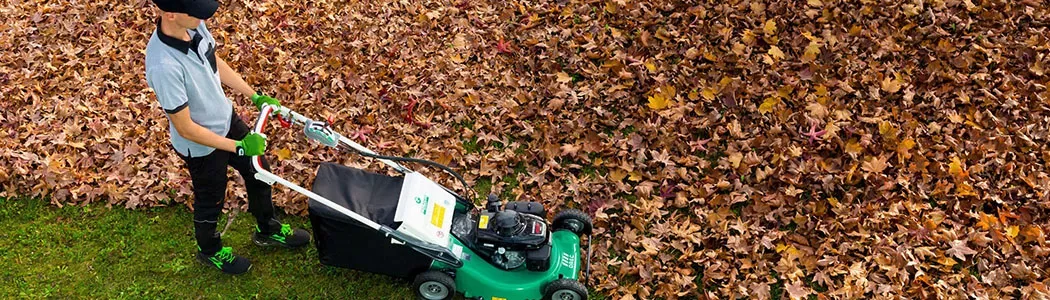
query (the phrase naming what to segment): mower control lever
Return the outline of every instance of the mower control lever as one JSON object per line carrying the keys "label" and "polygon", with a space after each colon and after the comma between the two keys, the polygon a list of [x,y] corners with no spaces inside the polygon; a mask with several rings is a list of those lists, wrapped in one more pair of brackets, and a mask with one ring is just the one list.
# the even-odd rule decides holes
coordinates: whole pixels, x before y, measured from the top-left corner
{"label": "mower control lever", "polygon": [[329,126],[324,121],[319,121],[307,120],[304,129],[304,134],[310,139],[330,147],[337,147],[341,136],[337,133],[331,130]]}

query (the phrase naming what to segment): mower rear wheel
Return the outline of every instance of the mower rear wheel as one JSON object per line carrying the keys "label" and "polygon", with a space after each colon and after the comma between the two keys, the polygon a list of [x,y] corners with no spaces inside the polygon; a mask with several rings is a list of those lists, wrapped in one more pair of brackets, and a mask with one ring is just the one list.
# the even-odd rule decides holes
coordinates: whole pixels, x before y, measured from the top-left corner
{"label": "mower rear wheel", "polygon": [[553,281],[546,286],[543,299],[548,300],[583,300],[588,298],[588,292],[585,286],[581,283],[575,280],[572,280],[563,278]]}
{"label": "mower rear wheel", "polygon": [[552,223],[555,230],[564,229],[569,230],[578,236],[586,235],[591,233],[593,225],[590,216],[586,213],[577,209],[568,209],[558,212],[555,216]]}
{"label": "mower rear wheel", "polygon": [[456,292],[455,282],[450,275],[437,271],[426,271],[416,276],[413,285],[413,289],[419,299],[430,300],[441,300],[452,299]]}

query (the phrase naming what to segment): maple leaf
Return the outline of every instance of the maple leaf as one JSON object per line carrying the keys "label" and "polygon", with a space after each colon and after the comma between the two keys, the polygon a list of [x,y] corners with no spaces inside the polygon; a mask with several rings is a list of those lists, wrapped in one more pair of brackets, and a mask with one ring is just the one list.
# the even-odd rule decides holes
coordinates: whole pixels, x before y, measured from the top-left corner
{"label": "maple leaf", "polygon": [[572,81],[572,77],[568,74],[564,72],[560,72],[556,73],[557,78],[557,82],[562,83],[568,83]]}
{"label": "maple leaf", "polygon": [[648,107],[655,110],[659,110],[667,108],[670,104],[670,101],[661,94],[655,94],[648,97]]}
{"label": "maple leaf", "polygon": [[820,44],[811,41],[804,51],[802,58],[802,62],[811,62],[815,60],[820,53]]}
{"label": "maple leaf", "polygon": [[510,43],[505,41],[502,37],[501,37],[497,43],[497,45],[496,45],[498,53],[503,54],[508,54],[514,52],[510,50]]}
{"label": "maple leaf", "polygon": [[954,176],[955,180],[963,180],[968,177],[968,175],[963,168],[960,159],[957,157],[953,157],[951,162],[949,164],[949,173]]}
{"label": "maple leaf", "polygon": [[786,285],[787,290],[791,299],[805,299],[811,293],[810,289],[800,282],[798,281],[794,281]]}
{"label": "maple leaf", "polygon": [[1034,225],[1030,225],[1025,227],[1024,231],[1021,231],[1021,235],[1025,238],[1025,242],[1037,241],[1040,245],[1045,243],[1045,238],[1043,230],[1038,226]]}
{"label": "maple leaf", "polygon": [[772,112],[774,107],[781,102],[779,97],[767,97],[761,105],[760,103],[759,109],[758,107],[759,112],[764,114]]}
{"label": "maple leaf", "polygon": [[291,151],[287,148],[283,148],[276,151],[276,154],[279,160],[285,160],[291,157]]}
{"label": "maple leaf", "polygon": [[750,288],[751,292],[751,296],[754,296],[761,300],[765,300],[770,299],[771,295],[770,294],[770,288],[768,283],[762,282],[752,282]]}
{"label": "maple leaf", "polygon": [[711,101],[715,99],[715,96],[716,90],[712,88],[705,88],[701,91],[701,95],[706,101]]}
{"label": "maple leaf", "polygon": [[817,131],[818,125],[817,121],[810,121],[810,132],[801,132],[803,136],[809,137],[809,142],[812,143],[822,139],[820,138],[828,131],[824,130]]}
{"label": "maple leaf", "polygon": [[372,133],[373,129],[373,127],[369,126],[364,126],[356,130],[350,134],[350,138],[363,142],[368,140],[368,134]]}
{"label": "maple leaf", "polygon": [[785,54],[784,53],[779,47],[775,46],[771,46],[767,54],[771,56],[773,58],[777,60],[781,60],[785,58]]}
{"label": "maple leaf", "polygon": [[561,152],[560,156],[576,156],[578,151],[581,149],[581,146],[573,144],[562,144],[564,145],[560,146]]}
{"label": "maple leaf", "polygon": [[707,151],[706,145],[710,140],[711,142],[711,138],[707,138],[709,139],[693,141],[689,143],[691,151],[692,152],[703,151]]}
{"label": "maple leaf", "polygon": [[885,91],[891,94],[898,92],[901,88],[903,84],[903,80],[899,74],[895,74],[895,78],[890,78],[889,76],[885,76],[881,83],[881,88]]}
{"label": "maple leaf", "polygon": [[870,173],[882,173],[889,165],[887,162],[890,156],[880,156],[875,157],[871,157],[862,164],[861,168],[866,171]]}
{"label": "maple leaf", "polygon": [[675,197],[675,190],[678,188],[673,184],[666,184],[660,187],[660,197],[664,198],[665,199],[671,199]]}
{"label": "maple leaf", "polygon": [[772,19],[770,19],[763,23],[763,32],[767,35],[775,35],[776,33],[777,27],[776,22]]}
{"label": "maple leaf", "polygon": [[944,253],[955,257],[963,261],[967,260],[966,259],[966,255],[976,254],[978,252],[971,249],[966,245],[966,241],[958,240],[954,240],[950,242],[951,248]]}
{"label": "maple leaf", "polygon": [[408,122],[415,125],[419,126],[423,128],[429,128],[431,124],[418,121],[415,116],[416,108],[419,103],[416,98],[411,98],[408,104],[404,105],[405,112],[402,117]]}

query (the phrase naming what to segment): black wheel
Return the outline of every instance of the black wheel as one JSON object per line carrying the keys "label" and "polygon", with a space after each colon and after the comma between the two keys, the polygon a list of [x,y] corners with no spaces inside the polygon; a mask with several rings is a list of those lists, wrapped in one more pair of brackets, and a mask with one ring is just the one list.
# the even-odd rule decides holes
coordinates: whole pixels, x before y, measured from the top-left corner
{"label": "black wheel", "polygon": [[413,285],[413,289],[418,299],[431,300],[441,300],[452,299],[456,292],[455,282],[450,275],[437,271],[426,271],[416,276]]}
{"label": "black wheel", "polygon": [[581,283],[575,280],[566,279],[562,278],[554,281],[548,284],[544,290],[544,300],[585,300],[588,296],[588,292],[585,286]]}
{"label": "black wheel", "polygon": [[552,223],[554,230],[558,230],[565,229],[570,231],[579,236],[590,234],[593,226],[590,216],[584,212],[576,209],[567,209],[556,214]]}

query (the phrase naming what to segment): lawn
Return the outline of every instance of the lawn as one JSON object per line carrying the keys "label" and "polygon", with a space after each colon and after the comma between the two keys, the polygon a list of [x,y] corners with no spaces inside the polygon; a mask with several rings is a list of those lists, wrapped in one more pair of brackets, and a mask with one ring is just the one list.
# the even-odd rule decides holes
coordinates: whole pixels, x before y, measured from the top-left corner
{"label": "lawn", "polygon": [[[110,209],[100,205],[54,207],[43,201],[23,199],[0,199],[0,288],[0,298],[154,299],[225,299],[264,298],[355,299],[410,299],[409,282],[389,277],[324,266],[319,263],[314,246],[296,250],[260,248],[249,242],[254,219],[247,213],[239,215],[224,237],[224,242],[238,253],[251,259],[254,265],[249,273],[236,276],[224,275],[197,262],[194,258],[196,246],[192,236],[191,211],[182,206],[133,211],[120,208]],[[282,220],[294,227],[311,228],[307,218],[288,216]]]}

